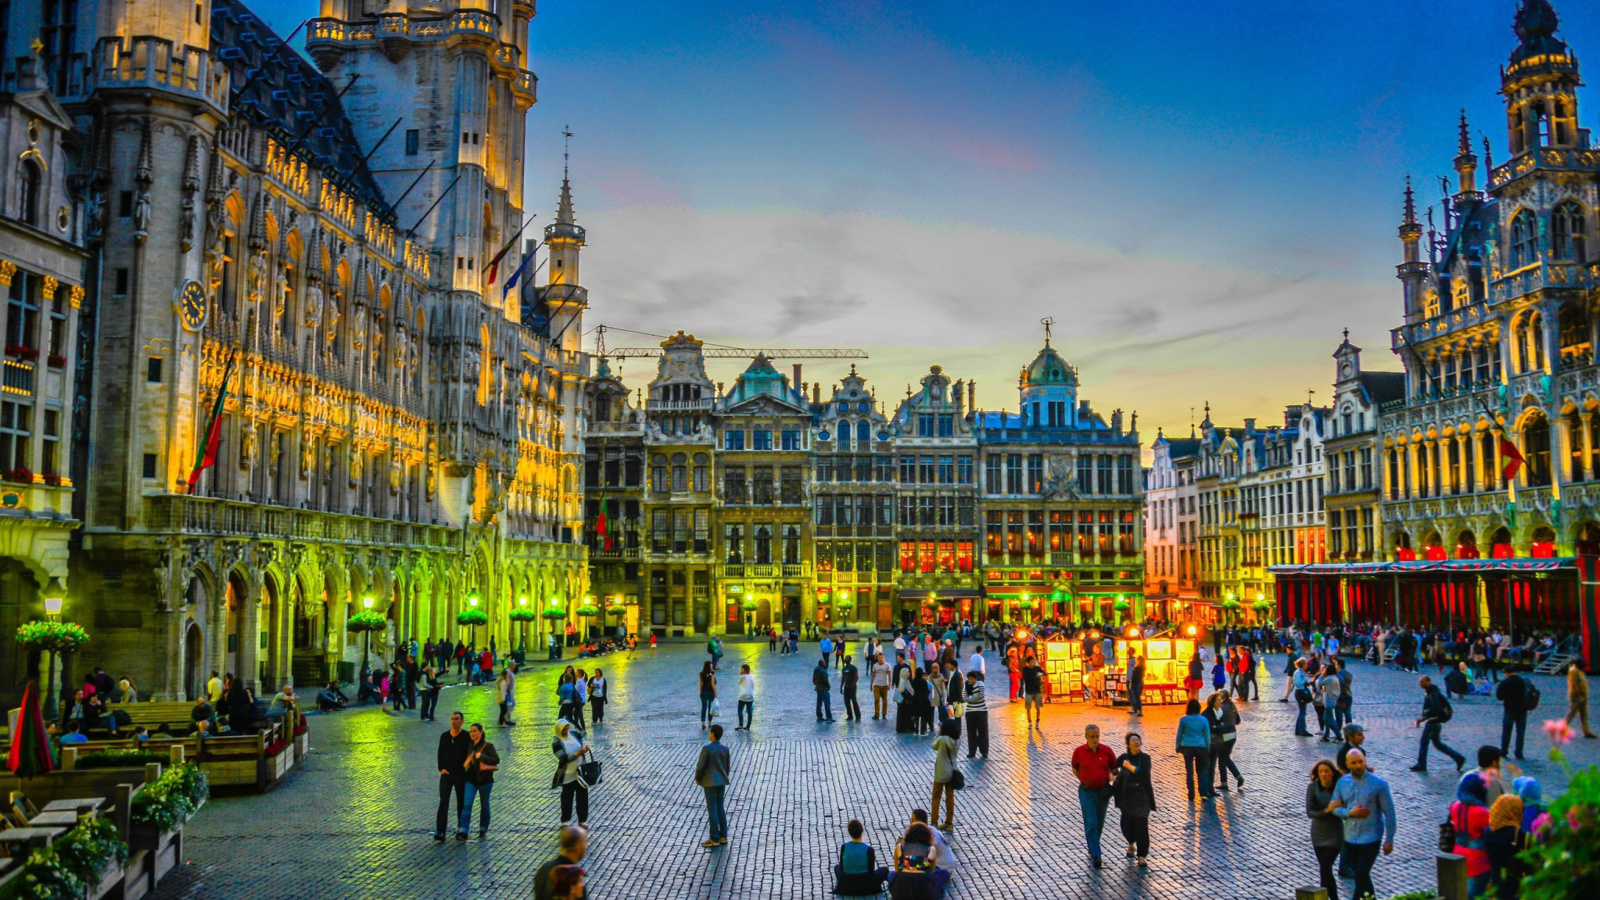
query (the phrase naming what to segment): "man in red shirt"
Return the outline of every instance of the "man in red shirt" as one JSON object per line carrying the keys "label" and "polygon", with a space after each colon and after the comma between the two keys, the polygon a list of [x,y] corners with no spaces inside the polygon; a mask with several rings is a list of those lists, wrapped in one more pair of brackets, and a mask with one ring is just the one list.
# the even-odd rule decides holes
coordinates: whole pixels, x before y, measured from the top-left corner
{"label": "man in red shirt", "polygon": [[1112,774],[1115,768],[1116,755],[1110,748],[1100,743],[1100,730],[1097,725],[1091,724],[1085,728],[1085,744],[1075,749],[1072,756],[1072,767],[1080,782],[1078,790],[1087,844],[1093,866],[1097,869],[1102,868],[1101,836],[1111,796]]}

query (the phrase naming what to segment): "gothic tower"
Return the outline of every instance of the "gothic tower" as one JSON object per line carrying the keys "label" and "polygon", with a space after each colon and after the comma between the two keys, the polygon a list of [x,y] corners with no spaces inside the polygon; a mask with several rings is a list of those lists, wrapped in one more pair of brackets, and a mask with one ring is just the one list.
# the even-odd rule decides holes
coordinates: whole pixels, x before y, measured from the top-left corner
{"label": "gothic tower", "polygon": [[[532,0],[446,0],[423,9],[400,0],[322,0],[322,15],[308,25],[307,50],[340,92],[373,174],[395,208],[402,234],[410,234],[438,257],[435,271],[446,270],[453,291],[477,292],[515,321],[521,307],[501,286],[521,261],[515,237],[523,226],[523,169],[526,113],[535,101],[536,77],[526,69],[528,28],[535,11]],[[508,243],[514,247],[499,264],[496,284],[489,285],[491,259]]]}

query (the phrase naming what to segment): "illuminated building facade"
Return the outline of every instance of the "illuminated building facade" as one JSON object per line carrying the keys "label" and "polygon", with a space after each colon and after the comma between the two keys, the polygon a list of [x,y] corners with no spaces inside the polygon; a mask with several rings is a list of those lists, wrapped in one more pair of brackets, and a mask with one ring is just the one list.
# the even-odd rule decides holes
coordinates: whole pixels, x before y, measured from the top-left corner
{"label": "illuminated building facade", "polygon": [[980,462],[981,518],[984,538],[982,570],[989,617],[1024,621],[1038,616],[1103,622],[1144,617],[1143,528],[1141,524],[1143,483],[1136,420],[1125,429],[1122,410],[1112,412],[1109,423],[1078,396],[1078,372],[1051,346],[1047,330],[1045,345],[1019,375],[1019,412],[978,412],[976,433]]}
{"label": "illuminated building facade", "polygon": [[[513,597],[574,598],[585,593],[586,563],[580,544],[581,388],[588,362],[578,348],[585,299],[575,262],[583,241],[566,183],[546,241],[554,260],[549,287],[532,288],[532,266],[506,291],[509,276],[521,268],[523,133],[535,81],[525,68],[532,3],[510,2],[499,17],[468,1],[418,12],[330,0],[306,27],[311,66],[237,0],[142,0],[138,3],[10,4],[11,15],[48,24],[42,75],[78,132],[64,237],[89,249],[88,263],[57,284],[83,286],[72,390],[82,399],[71,428],[73,505],[83,533],[66,572],[36,571],[66,586],[65,616],[89,628],[98,657],[117,661],[153,697],[191,697],[212,669],[234,672],[254,687],[318,681],[361,655],[344,622],[367,601],[389,624],[372,642],[383,657],[401,640],[466,635],[453,621],[474,595],[490,623],[475,634],[507,647]],[[4,79],[20,86],[29,33],[9,32]],[[214,408],[219,410],[215,463],[188,484]],[[30,455],[43,451],[52,425],[44,418],[24,436]],[[492,285],[487,263],[509,243]]]}
{"label": "illuminated building facade", "polygon": [[890,420],[897,465],[897,516],[899,624],[908,624],[926,616],[938,620],[982,619],[986,611],[982,578],[976,560],[978,538],[977,440],[971,415],[975,393],[973,382],[952,381],[937,364],[921,380],[918,391],[909,391]]}
{"label": "illuminated building facade", "polygon": [[895,590],[898,556],[895,522],[896,480],[893,430],[864,378],[853,368],[826,400],[815,403],[816,419],[813,431],[813,502],[815,509],[815,589],[821,621],[861,622],[888,629],[898,621]]}
{"label": "illuminated building facade", "polygon": [[1182,610],[1198,600],[1198,515],[1199,493],[1195,478],[1200,441],[1198,437],[1169,438],[1159,431],[1152,445],[1152,464],[1145,474],[1144,507],[1143,511],[1146,609],[1149,616],[1160,621],[1176,621],[1182,618]]}

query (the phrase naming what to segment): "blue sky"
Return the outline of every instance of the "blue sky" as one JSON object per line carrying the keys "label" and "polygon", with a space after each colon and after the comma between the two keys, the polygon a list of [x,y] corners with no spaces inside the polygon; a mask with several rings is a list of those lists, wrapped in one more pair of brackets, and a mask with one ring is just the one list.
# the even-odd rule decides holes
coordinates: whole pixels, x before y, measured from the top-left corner
{"label": "blue sky", "polygon": [[[1512,0],[1363,3],[766,3],[543,0],[530,31],[531,65],[541,82],[528,127],[528,208],[549,214],[560,177],[560,130],[571,124],[578,214],[591,236],[583,267],[593,306],[588,321],[658,333],[684,328],[710,340],[753,346],[859,346],[873,354],[861,369],[890,401],[935,363],[978,382],[981,407],[1013,406],[1015,373],[1040,345],[1038,318],[1052,315],[1061,352],[1081,368],[1085,394],[1098,408],[1140,410],[1142,432],[1187,430],[1188,410],[1210,400],[1219,420],[1272,419],[1286,403],[1329,396],[1332,350],[1347,325],[1371,368],[1399,368],[1386,348],[1400,311],[1395,230],[1404,175],[1415,175],[1421,198],[1438,199],[1437,175],[1451,174],[1458,110],[1506,157],[1498,70],[1514,46]],[[1556,0],[1564,37],[1582,59],[1600,59],[1600,6]],[[283,34],[318,7],[308,0],[258,4]],[[1580,121],[1600,133],[1600,100],[1580,94]],[[841,367],[807,363],[807,380],[838,378]],[[651,368],[634,361],[623,374],[641,384]]]}

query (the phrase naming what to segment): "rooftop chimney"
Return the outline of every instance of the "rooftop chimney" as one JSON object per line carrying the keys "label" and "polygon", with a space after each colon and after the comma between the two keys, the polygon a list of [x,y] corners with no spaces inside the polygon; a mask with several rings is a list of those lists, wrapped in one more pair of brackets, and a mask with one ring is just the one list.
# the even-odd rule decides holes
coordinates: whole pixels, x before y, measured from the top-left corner
{"label": "rooftop chimney", "polygon": [[793,382],[796,389],[803,391],[801,386],[802,364],[797,363],[792,366],[793,378]]}

